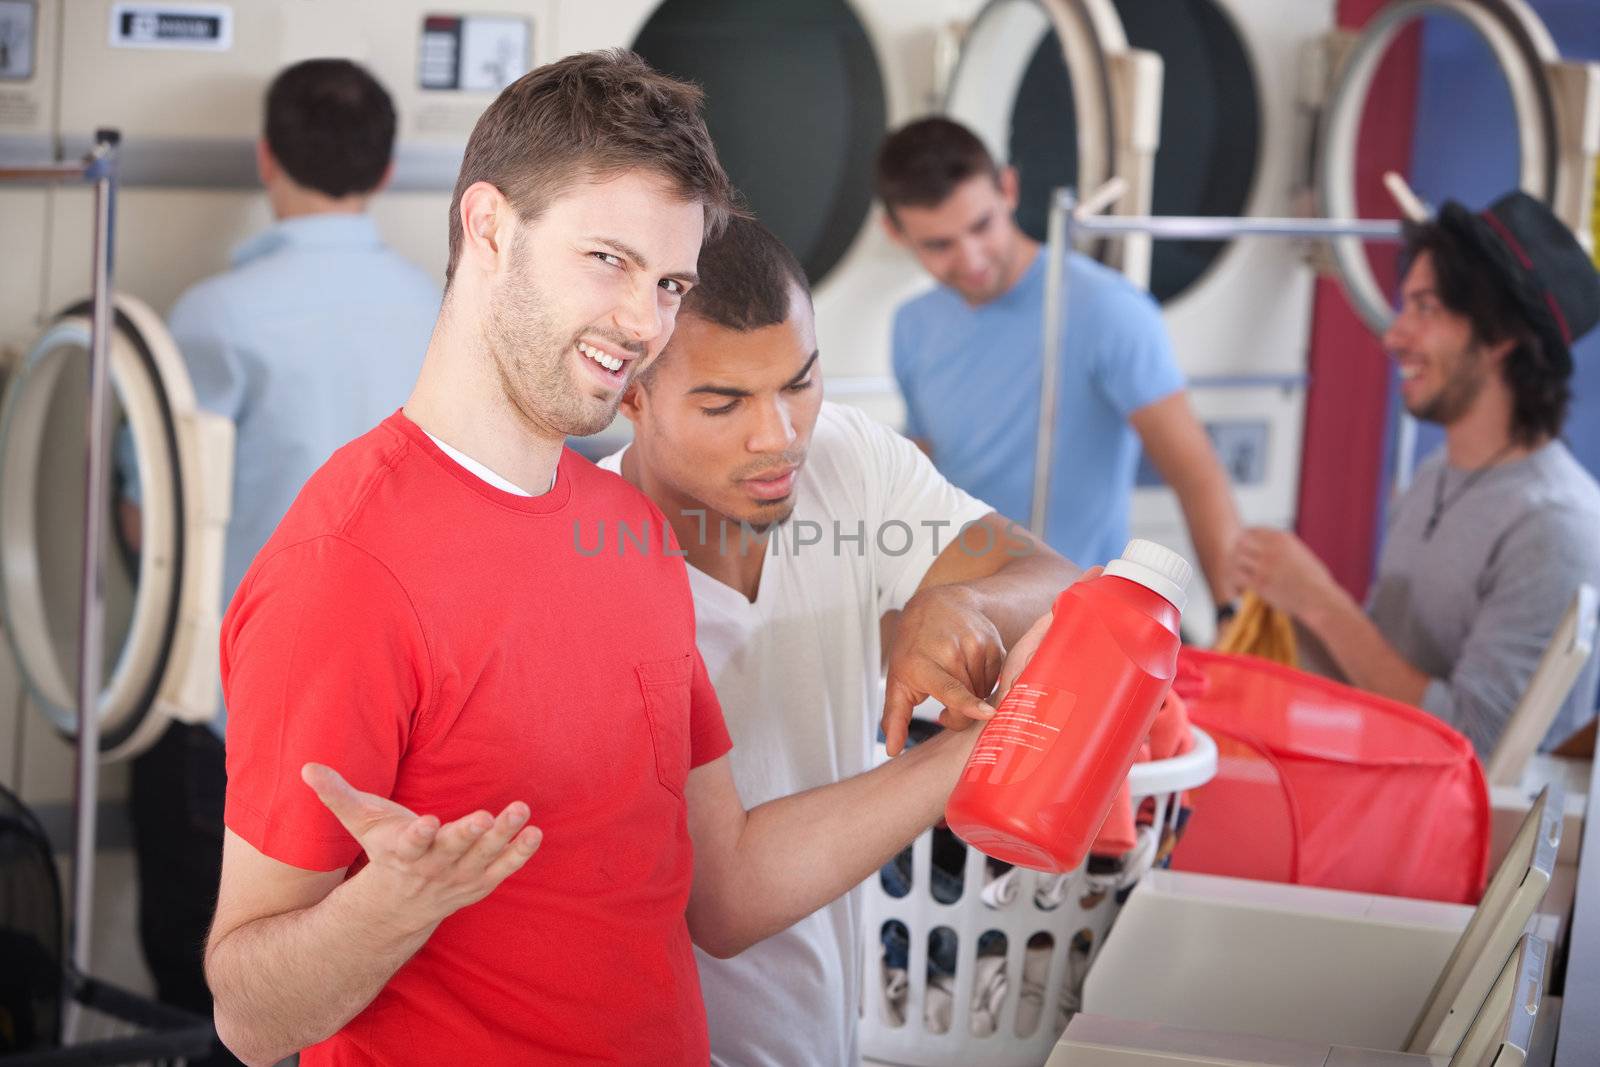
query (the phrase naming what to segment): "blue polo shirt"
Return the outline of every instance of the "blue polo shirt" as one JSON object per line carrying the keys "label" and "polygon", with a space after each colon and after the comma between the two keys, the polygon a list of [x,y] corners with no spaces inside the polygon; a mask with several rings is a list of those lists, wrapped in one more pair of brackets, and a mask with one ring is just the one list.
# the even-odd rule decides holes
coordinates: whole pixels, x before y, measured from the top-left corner
{"label": "blue polo shirt", "polygon": [[[364,214],[324,214],[282,220],[234,250],[231,268],[186,290],[169,313],[168,325],[190,371],[199,406],[235,422],[236,444],[231,516],[226,535],[222,607],[226,606],[250,564],[290,506],[304,483],[339,447],[371,429],[404,403],[416,380],[440,305],[441,289],[429,275],[384,245],[371,218]],[[118,460],[129,483],[135,483],[129,448],[122,448]]]}
{"label": "blue polo shirt", "polygon": [[[1041,339],[1046,258],[1042,249],[1017,284],[995,300],[975,308],[943,285],[900,306],[895,317],[892,339],[893,370],[907,407],[907,435],[929,442],[936,466],[950,481],[1024,527],[1030,518],[1038,417]],[[1058,551],[1084,567],[1119,557],[1128,538],[1128,512],[1141,443],[1127,421],[1130,414],[1183,388],[1184,384],[1155,301],[1119,274],[1086,257],[1072,253],[1068,260],[1066,331],[1059,357],[1058,400],[1046,540]]]}

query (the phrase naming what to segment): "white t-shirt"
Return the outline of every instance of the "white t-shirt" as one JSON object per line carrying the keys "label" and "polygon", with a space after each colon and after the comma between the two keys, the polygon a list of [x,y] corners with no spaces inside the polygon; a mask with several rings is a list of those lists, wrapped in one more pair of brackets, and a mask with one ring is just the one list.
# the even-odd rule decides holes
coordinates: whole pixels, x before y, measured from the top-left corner
{"label": "white t-shirt", "polygon": [[[853,408],[824,403],[796,487],[796,507],[790,520],[773,531],[755,602],[691,566],[688,571],[697,615],[697,642],[717,692],[733,742],[730,768],[747,807],[868,771],[881,708],[880,616],[905,605],[938,555],[962,527],[993,510],[947,482],[911,442]],[[790,1067],[801,1064],[856,1064],[863,953],[860,889],[855,891],[728,961],[696,952],[708,1017],[713,1063],[726,1067]],[[599,464],[620,473],[621,450]]]}

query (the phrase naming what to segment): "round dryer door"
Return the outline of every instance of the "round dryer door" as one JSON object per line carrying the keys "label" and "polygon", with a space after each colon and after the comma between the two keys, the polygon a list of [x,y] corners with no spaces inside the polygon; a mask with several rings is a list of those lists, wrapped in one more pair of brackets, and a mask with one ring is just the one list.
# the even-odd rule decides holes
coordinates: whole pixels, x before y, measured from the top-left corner
{"label": "round dryer door", "polygon": [[886,101],[882,75],[866,30],[846,0],[664,0],[644,25],[632,47],[657,69],[699,84],[705,91],[705,119],[725,169],[754,212],[796,255],[814,287],[840,262],[864,226],[873,198],[873,159],[886,129]]}
{"label": "round dryer door", "polygon": [[[1036,240],[1045,240],[1051,190],[1069,186],[1086,198],[1115,176],[1129,184],[1113,209],[1124,214],[1148,213],[1151,203],[1151,183],[1161,108],[1161,61],[1151,53],[1130,49],[1115,5],[1108,0],[991,0],[966,29],[945,94],[944,113],[978,133],[995,159],[1016,166],[1020,179],[1019,226]],[[1095,255],[1113,261],[1141,286],[1149,282],[1149,239],[1129,238],[1121,250],[1098,248]]]}
{"label": "round dryer door", "polygon": [[[1402,31],[1425,16],[1443,15],[1460,21],[1482,40],[1504,80],[1511,99],[1519,141],[1517,181],[1521,189],[1546,203],[1579,233],[1590,208],[1584,178],[1589,160],[1582,131],[1593,126],[1594,73],[1581,64],[1564,64],[1546,27],[1523,0],[1398,0],[1377,12],[1347,49],[1328,101],[1318,154],[1317,194],[1320,214],[1333,219],[1357,218],[1356,189],[1357,144],[1362,119],[1380,62]],[[1336,269],[1352,302],[1371,330],[1382,332],[1393,317],[1392,303],[1376,279],[1362,241],[1347,238],[1333,242]]]}
{"label": "round dryer door", "polygon": [[[154,742],[170,720],[208,721],[219,707],[218,654],[223,536],[229,506],[233,435],[230,421],[198,411],[182,358],[157,316],[137,301],[120,297],[110,340],[110,432],[105,435],[108,472],[100,572],[105,607],[103,685],[98,704],[101,751],[106,758],[130,757]],[[65,736],[76,736],[90,320],[86,304],[59,315],[33,344],[6,390],[0,422],[0,622],[34,702]]]}

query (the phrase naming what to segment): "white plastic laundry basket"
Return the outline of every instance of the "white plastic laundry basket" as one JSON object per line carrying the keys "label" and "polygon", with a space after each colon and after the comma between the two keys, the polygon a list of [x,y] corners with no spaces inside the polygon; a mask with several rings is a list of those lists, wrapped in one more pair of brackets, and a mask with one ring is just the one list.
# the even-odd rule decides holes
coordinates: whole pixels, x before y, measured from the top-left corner
{"label": "white plastic laundry basket", "polygon": [[[861,1050],[868,1060],[914,1067],[1038,1067],[1047,1059],[1076,1004],[1086,970],[1104,941],[1127,890],[1155,863],[1163,830],[1178,819],[1177,794],[1207,783],[1216,771],[1217,748],[1210,737],[1191,726],[1196,745],[1182,756],[1134,765],[1127,779],[1133,799],[1155,798],[1153,824],[1139,827],[1138,843],[1113,873],[1091,874],[1086,865],[1059,877],[1017,868],[992,878],[990,860],[967,847],[960,896],[952,903],[942,903],[932,895],[933,830],[924,833],[913,843],[909,893],[892,896],[877,873],[864,884],[865,945]],[[928,965],[930,936],[941,926],[956,936],[954,976],[930,988]],[[881,936],[886,923],[902,923],[909,941],[906,968],[888,970]],[[1004,953],[978,958],[978,940],[990,930],[1004,936]]]}

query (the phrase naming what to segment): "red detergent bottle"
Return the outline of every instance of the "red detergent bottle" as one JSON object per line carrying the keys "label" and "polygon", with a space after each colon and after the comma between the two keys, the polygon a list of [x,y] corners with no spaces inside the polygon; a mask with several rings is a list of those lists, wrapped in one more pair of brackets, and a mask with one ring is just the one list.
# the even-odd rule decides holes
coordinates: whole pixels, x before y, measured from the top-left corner
{"label": "red detergent bottle", "polygon": [[990,857],[1037,870],[1065,873],[1083,861],[1172,683],[1180,644],[1179,622],[1193,568],[1181,556],[1155,543],[1136,539],[1096,578],[1067,587],[1055,602],[1052,622],[1034,656],[983,729],[946,808],[947,825],[961,838]]}

